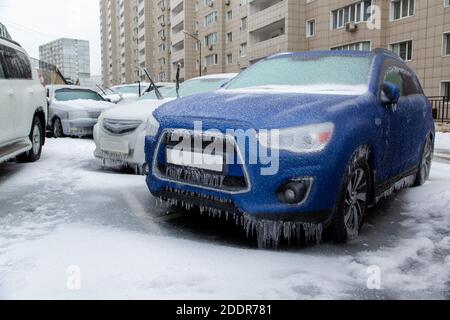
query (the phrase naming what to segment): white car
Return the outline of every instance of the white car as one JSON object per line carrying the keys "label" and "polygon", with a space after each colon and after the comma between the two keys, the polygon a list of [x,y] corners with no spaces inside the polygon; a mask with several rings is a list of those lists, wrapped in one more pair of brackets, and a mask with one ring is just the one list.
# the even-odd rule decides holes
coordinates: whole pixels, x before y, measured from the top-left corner
{"label": "white car", "polygon": [[58,85],[47,86],[47,94],[49,106],[48,129],[55,138],[66,136],[74,136],[79,137],[92,135],[94,126],[102,112],[117,105],[105,100],[98,92],[88,88],[84,88],[79,86]]}
{"label": "white car", "polygon": [[[122,85],[115,86],[110,89],[121,95],[122,99],[121,99],[120,103],[126,103],[135,101],[139,99],[140,95],[144,95],[146,90],[150,87],[150,83],[141,82],[139,85],[139,83]],[[174,88],[175,84],[173,83],[160,82],[155,84],[158,88],[162,88],[167,87]]]}
{"label": "white car", "polygon": [[6,38],[0,37],[0,163],[7,161],[16,157],[19,162],[33,162],[39,160],[41,155],[42,147],[45,141],[45,126],[47,119],[47,104],[44,87],[40,82],[37,70],[32,68],[27,54],[19,44]]}
{"label": "white car", "polygon": [[[145,138],[148,133],[158,129],[158,124],[154,122],[153,111],[165,103],[177,98],[177,92],[175,88],[171,90],[163,89],[159,90],[165,99],[158,100],[155,92],[151,92],[143,96],[137,101],[133,103],[123,104],[117,106],[103,113],[99,119],[98,123],[94,128],[94,140],[96,144],[95,157],[101,160],[104,166],[108,166],[115,167],[119,166],[132,168],[137,174],[143,174],[145,169],[145,159],[144,150]],[[187,81],[180,85],[179,95],[182,97],[217,90],[224,84],[236,76],[238,74],[218,74],[192,79]]]}

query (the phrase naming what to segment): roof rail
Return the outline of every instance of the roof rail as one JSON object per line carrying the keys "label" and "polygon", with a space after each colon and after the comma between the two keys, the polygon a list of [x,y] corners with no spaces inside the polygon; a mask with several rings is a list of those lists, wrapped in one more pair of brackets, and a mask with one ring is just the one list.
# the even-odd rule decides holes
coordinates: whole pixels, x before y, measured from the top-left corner
{"label": "roof rail", "polygon": [[0,39],[11,43],[20,47],[22,47],[19,43],[11,39],[0,36]]}
{"label": "roof rail", "polygon": [[402,60],[401,59],[397,54],[396,54],[392,51],[385,48],[376,48],[371,51],[375,54],[384,54],[394,58]]}

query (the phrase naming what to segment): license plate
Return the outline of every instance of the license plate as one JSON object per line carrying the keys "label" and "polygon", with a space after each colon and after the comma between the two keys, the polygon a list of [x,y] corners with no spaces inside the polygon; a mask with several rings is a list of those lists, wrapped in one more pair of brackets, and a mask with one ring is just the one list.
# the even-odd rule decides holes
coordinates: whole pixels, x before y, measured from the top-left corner
{"label": "license plate", "polygon": [[118,141],[106,140],[102,140],[101,143],[101,149],[104,151],[108,152],[112,152],[124,154],[128,154],[129,153],[129,149],[128,142],[126,141]]}
{"label": "license plate", "polygon": [[224,157],[221,155],[215,155],[205,154],[200,152],[180,151],[182,150],[166,149],[166,155],[167,163],[172,165],[183,166],[194,168],[202,169],[215,172],[224,172]]}

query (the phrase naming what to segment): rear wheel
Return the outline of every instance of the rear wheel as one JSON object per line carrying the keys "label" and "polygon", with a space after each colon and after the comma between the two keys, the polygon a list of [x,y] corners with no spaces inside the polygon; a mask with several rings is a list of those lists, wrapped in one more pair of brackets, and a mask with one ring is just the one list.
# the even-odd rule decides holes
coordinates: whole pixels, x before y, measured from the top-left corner
{"label": "rear wheel", "polygon": [[433,141],[430,135],[426,141],[424,147],[420,164],[416,179],[414,183],[414,186],[421,186],[428,180],[430,175],[434,152]]}
{"label": "rear wheel", "polygon": [[341,192],[335,210],[330,228],[335,240],[340,243],[345,243],[350,240],[357,238],[363,225],[369,203],[370,189],[370,171],[366,156],[367,153],[357,151],[354,155],[346,172],[341,188]]}
{"label": "rear wheel", "polygon": [[43,127],[41,122],[38,117],[34,116],[33,123],[29,137],[32,144],[32,149],[27,152],[18,156],[16,161],[23,163],[34,162],[40,159],[41,154],[42,150],[43,138]]}
{"label": "rear wheel", "polygon": [[61,121],[59,118],[55,118],[53,121],[52,131],[54,139],[55,138],[60,138],[64,137],[64,135]]}

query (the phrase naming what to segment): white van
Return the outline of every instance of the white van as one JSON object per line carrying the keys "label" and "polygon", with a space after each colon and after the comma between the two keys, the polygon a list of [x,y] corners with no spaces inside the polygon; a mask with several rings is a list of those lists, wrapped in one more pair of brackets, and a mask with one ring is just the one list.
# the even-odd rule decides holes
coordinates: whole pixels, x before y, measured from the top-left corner
{"label": "white van", "polygon": [[0,37],[0,163],[4,162],[16,157],[19,162],[33,162],[39,160],[45,139],[45,126],[47,119],[47,101],[44,87],[41,83],[37,71],[31,67],[30,60],[27,54],[19,44],[6,38]]}

